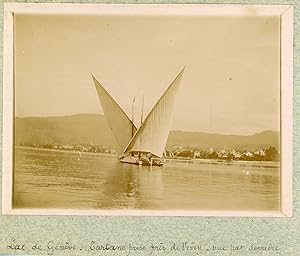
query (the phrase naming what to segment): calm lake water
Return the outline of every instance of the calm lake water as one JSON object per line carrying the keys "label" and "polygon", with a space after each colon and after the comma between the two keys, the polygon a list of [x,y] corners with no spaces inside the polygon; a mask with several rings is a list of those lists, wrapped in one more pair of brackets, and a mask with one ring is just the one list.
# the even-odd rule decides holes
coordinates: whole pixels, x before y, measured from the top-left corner
{"label": "calm lake water", "polygon": [[91,154],[22,148],[17,148],[15,157],[14,190],[14,208],[61,208],[84,209],[153,209],[157,210],[166,209],[213,210],[276,210],[280,208],[280,167],[257,167],[221,164],[216,165],[173,161],[168,162],[162,167],[146,167],[119,163],[115,157],[108,155]]}

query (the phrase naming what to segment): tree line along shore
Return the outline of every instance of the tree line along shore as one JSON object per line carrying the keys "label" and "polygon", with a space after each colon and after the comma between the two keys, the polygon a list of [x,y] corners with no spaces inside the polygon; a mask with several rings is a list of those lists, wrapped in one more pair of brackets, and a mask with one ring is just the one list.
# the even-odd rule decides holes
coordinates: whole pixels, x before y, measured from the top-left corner
{"label": "tree line along shore", "polygon": [[[175,146],[167,147],[164,153],[164,158],[185,159],[210,159],[230,161],[232,160],[239,161],[272,161],[276,162],[280,161],[280,154],[275,147],[271,146],[264,148],[260,148],[256,150],[252,150],[242,149],[244,150],[236,149],[228,149],[224,148],[220,149],[215,149],[211,148],[207,149],[202,149],[199,147],[190,147],[178,145],[173,145]],[[22,143],[16,146],[35,148],[61,150],[68,151],[85,152],[96,153],[113,154],[117,154],[116,150],[111,146],[83,144],[80,145],[76,144],[71,145],[71,144],[62,145],[52,144],[23,143]]]}

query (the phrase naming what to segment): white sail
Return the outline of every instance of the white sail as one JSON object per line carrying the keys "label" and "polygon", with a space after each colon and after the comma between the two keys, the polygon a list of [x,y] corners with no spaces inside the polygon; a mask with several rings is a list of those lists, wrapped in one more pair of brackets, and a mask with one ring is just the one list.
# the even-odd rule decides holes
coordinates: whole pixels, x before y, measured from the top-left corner
{"label": "white sail", "polygon": [[119,147],[117,150],[118,153],[122,153],[132,138],[137,129],[129,118],[126,114],[116,102],[104,88],[95,78],[93,75],[92,75],[97,92],[100,100],[106,121],[114,136]]}
{"label": "white sail", "polygon": [[141,126],[132,139],[124,151],[124,153],[133,152],[149,152],[157,156],[161,157],[163,154],[171,126],[172,117],[176,94],[178,90],[184,69],[177,75],[177,76],[158,101],[146,118]]}

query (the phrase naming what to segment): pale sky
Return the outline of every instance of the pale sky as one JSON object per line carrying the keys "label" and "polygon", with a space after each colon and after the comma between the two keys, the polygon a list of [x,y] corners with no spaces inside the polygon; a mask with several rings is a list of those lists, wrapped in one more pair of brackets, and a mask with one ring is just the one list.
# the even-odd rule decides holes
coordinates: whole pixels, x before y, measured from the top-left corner
{"label": "pale sky", "polygon": [[267,130],[279,131],[280,82],[279,17],[258,17],[254,16],[234,17],[192,17],[92,16],[16,15],[16,116],[58,116],[82,113],[92,113],[103,114],[102,110],[90,73],[94,75],[125,111],[131,117],[131,100],[136,97],[136,116],[141,106],[142,94],[145,100],[146,115],[180,70],[186,66],[175,108],[172,129],[179,130],[229,134],[251,134]]}

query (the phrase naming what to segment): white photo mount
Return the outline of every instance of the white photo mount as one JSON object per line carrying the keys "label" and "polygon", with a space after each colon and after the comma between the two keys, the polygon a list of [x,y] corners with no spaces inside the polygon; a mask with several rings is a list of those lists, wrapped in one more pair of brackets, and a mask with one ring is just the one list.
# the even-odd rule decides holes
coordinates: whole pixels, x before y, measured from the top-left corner
{"label": "white photo mount", "polygon": [[[289,5],[237,5],[175,4],[177,5],[167,4],[162,5],[156,4],[142,4],[134,5],[112,4],[48,4],[4,3],[4,34],[3,57],[3,129],[2,194],[2,214],[29,215],[118,215],[141,216],[217,216],[262,217],[291,217],[292,213],[293,195],[292,196],[293,186],[293,72],[293,6]],[[13,155],[14,147],[13,143],[14,109],[14,14],[75,14],[120,15],[209,15],[236,16],[246,15],[250,13],[263,16],[280,16],[280,33],[281,43],[280,62],[281,100],[280,104],[281,108],[281,151],[281,187],[280,191],[281,199],[281,211],[276,212],[234,211],[183,211],[179,210],[173,211],[125,210],[80,210],[58,209],[13,209],[12,205],[13,191]]]}

